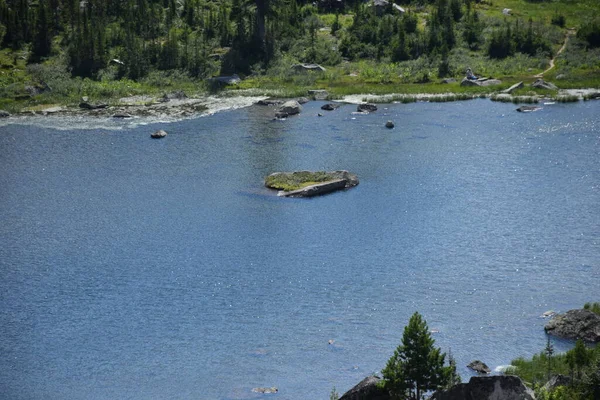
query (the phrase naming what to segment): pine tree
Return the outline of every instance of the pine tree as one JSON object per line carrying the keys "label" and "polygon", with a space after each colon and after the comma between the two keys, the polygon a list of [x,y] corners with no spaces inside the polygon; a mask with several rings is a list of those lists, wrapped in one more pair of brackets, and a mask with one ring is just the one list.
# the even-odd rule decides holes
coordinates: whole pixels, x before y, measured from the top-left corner
{"label": "pine tree", "polygon": [[32,61],[38,61],[43,57],[47,57],[50,53],[52,40],[49,21],[49,14],[47,6],[45,2],[40,2],[38,9],[35,28],[35,32],[32,49]]}
{"label": "pine tree", "polygon": [[552,357],[554,353],[554,348],[550,340],[550,337],[547,338],[547,343],[545,349],[545,353],[547,360],[547,378],[549,381],[551,377],[552,365]]}
{"label": "pine tree", "polygon": [[419,313],[415,312],[403,332],[402,343],[398,346],[393,355],[388,361],[386,366],[382,371],[386,387],[392,395],[401,397],[406,396],[413,399],[420,400],[427,391],[436,390],[447,384],[449,374],[448,370],[444,365],[445,354],[438,348],[434,347],[434,340],[429,332],[426,322]]}

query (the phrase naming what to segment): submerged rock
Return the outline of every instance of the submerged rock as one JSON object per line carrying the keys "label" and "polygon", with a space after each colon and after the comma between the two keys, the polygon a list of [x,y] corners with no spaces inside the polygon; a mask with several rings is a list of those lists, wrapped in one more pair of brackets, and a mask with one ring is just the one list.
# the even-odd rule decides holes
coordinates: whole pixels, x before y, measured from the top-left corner
{"label": "submerged rock", "polygon": [[379,387],[380,378],[375,376],[369,376],[364,379],[355,386],[342,395],[339,400],[390,400],[391,398],[389,394],[383,389]]}
{"label": "submerged rock", "polygon": [[522,106],[518,108],[517,107],[516,111],[521,112],[531,112],[540,110],[543,107],[535,106]]}
{"label": "submerged rock", "polygon": [[584,309],[568,310],[565,314],[557,314],[544,327],[546,333],[556,336],[568,339],[582,339],[589,342],[600,342],[600,316],[589,310]]}
{"label": "submerged rock", "polygon": [[278,388],[276,387],[259,387],[257,388],[253,388],[252,391],[253,392],[257,393],[270,394],[278,393]]}
{"label": "submerged rock", "polygon": [[151,138],[160,139],[158,138],[163,138],[167,136],[167,132],[163,130],[159,130],[151,134]]}
{"label": "submerged rock", "polygon": [[377,107],[375,104],[369,103],[365,103],[363,104],[359,104],[357,107],[357,111],[360,112],[372,112],[377,111]]}
{"label": "submerged rock", "polygon": [[324,105],[320,108],[323,110],[330,111],[332,111],[340,107],[340,105],[338,104],[333,103],[329,103]]}
{"label": "submerged rock", "polygon": [[445,391],[438,391],[430,398],[433,400],[471,400],[475,399],[480,400],[536,400],[533,391],[525,386],[519,377],[507,375],[501,375],[499,376],[476,376],[471,378],[468,383],[461,383]]}
{"label": "submerged rock", "polygon": [[483,374],[489,374],[491,371],[489,367],[486,364],[479,360],[475,360],[473,361],[467,365],[467,367],[478,373]]}
{"label": "submerged rock", "polygon": [[262,99],[264,100],[260,100],[255,104],[259,105],[264,106],[274,106],[282,104],[282,102],[281,100],[271,99]]}

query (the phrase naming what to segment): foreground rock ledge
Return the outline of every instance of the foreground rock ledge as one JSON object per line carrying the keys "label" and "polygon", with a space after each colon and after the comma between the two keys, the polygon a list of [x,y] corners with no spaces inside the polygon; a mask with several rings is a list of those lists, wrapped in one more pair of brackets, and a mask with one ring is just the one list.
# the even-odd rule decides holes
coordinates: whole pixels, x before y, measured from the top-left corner
{"label": "foreground rock ledge", "polygon": [[589,342],[600,342],[600,316],[589,310],[584,309],[568,310],[565,314],[558,314],[544,326],[546,333],[556,336],[569,339],[582,339]]}
{"label": "foreground rock ledge", "polygon": [[285,197],[311,197],[326,194],[331,192],[356,186],[359,182],[357,176],[344,170],[337,171],[309,171],[279,172],[273,173],[266,177],[265,182],[265,186],[269,188],[281,190],[277,195]]}
{"label": "foreground rock ledge", "polygon": [[475,399],[480,400],[536,400],[532,391],[526,387],[519,377],[507,375],[508,376],[490,376],[472,377],[468,383],[462,383],[454,386],[446,391],[438,391],[432,396],[431,400],[471,400]]}

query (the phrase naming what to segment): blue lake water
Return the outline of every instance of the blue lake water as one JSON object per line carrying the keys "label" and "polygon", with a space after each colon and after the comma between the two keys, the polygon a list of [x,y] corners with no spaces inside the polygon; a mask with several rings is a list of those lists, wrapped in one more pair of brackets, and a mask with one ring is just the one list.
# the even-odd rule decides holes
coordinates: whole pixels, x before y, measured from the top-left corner
{"label": "blue lake water", "polygon": [[[383,105],[371,115],[353,115],[356,106],[346,105],[319,118],[321,102],[307,103],[302,114],[284,121],[271,121],[273,110],[256,106],[174,123],[107,129],[67,129],[70,120],[47,117],[44,128],[24,121],[0,127],[0,399],[257,399],[270,397],[251,392],[253,387],[278,386],[277,399],[326,399],[334,386],[341,394],[369,374],[379,371],[394,351],[411,314],[418,310],[426,319],[438,346],[454,354],[464,380],[470,376],[465,364],[479,358],[493,368],[541,351],[545,343],[543,311],[565,311],[600,297],[600,102],[548,105],[536,113],[520,114],[515,105],[478,100],[466,102]],[[349,169],[362,181],[356,188],[313,199],[280,199],[261,185],[270,172],[298,169]],[[149,134],[160,127],[170,132],[164,140],[151,140]],[[388,118],[397,124],[392,131],[383,126]],[[557,341],[556,348],[564,351],[571,343]]]}

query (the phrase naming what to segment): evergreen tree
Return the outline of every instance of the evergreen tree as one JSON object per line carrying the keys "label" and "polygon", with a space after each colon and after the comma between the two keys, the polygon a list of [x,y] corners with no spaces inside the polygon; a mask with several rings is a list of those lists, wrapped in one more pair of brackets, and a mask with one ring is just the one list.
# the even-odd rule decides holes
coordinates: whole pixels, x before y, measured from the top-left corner
{"label": "evergreen tree", "polygon": [[39,5],[36,20],[35,33],[32,45],[32,61],[38,61],[43,57],[47,57],[50,53],[52,40],[49,21],[49,14],[46,2],[41,1]]}
{"label": "evergreen tree", "polygon": [[552,365],[552,357],[554,353],[554,348],[550,340],[550,337],[547,337],[547,343],[544,351],[547,359],[547,378],[549,381],[551,377]]}
{"label": "evergreen tree", "polygon": [[385,386],[391,394],[402,398],[407,396],[412,399],[421,400],[427,391],[436,390],[446,385],[450,374],[448,370],[444,365],[445,354],[441,352],[439,348],[434,347],[434,340],[429,332],[426,322],[419,313],[415,312],[404,330],[401,343],[394,352],[394,354],[388,361],[382,372],[385,382]]}

